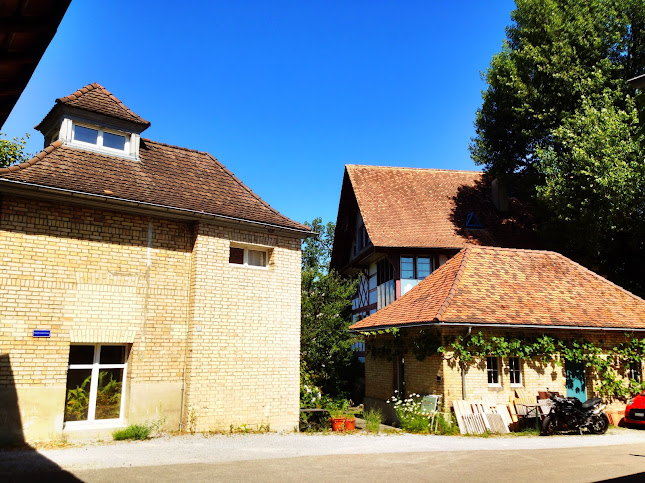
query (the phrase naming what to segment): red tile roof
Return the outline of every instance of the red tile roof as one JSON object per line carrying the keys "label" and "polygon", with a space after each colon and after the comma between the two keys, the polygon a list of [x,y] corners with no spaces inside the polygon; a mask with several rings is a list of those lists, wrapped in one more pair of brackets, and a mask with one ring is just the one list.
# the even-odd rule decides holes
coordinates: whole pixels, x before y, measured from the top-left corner
{"label": "red tile roof", "polygon": [[[460,189],[469,188],[473,191],[482,180],[483,172],[463,171],[348,165],[346,169],[368,234],[375,247],[416,247],[461,248],[473,243],[492,244],[494,240],[486,226],[481,230],[465,230],[465,212],[459,221],[454,218],[456,206],[455,199]],[[480,218],[483,213],[476,213]]]}
{"label": "red tile roof", "polygon": [[[132,111],[110,92],[98,83],[92,83],[80,89],[69,95],[56,100],[57,105],[61,104],[75,107],[87,111],[99,113],[108,116],[128,121],[145,126],[149,126],[150,122],[140,117]],[[36,128],[39,129],[40,123]]]}
{"label": "red tile roof", "polygon": [[630,329],[645,329],[645,301],[556,252],[472,246],[464,249],[402,297],[383,309],[351,326],[355,330],[366,330],[394,326],[434,324],[453,324],[552,327],[576,327]]}
{"label": "red tile roof", "polygon": [[210,154],[142,139],[138,160],[101,154],[64,146],[58,140],[26,163],[0,169],[0,185],[9,182],[18,182],[121,200],[167,207],[210,215],[239,219],[302,231],[310,232],[309,228],[284,216],[270,206],[246,186]]}

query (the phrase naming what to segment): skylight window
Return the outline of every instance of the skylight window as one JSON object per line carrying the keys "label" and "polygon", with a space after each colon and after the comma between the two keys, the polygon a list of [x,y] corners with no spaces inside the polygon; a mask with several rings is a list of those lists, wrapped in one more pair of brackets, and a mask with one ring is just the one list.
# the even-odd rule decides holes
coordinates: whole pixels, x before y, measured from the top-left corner
{"label": "skylight window", "polygon": [[474,212],[472,212],[467,215],[466,223],[466,227],[469,228],[481,228],[483,227],[477,216]]}
{"label": "skylight window", "polygon": [[98,126],[92,127],[74,122],[72,130],[72,143],[87,147],[94,146],[94,149],[110,152],[124,153],[129,154],[130,150],[130,136],[125,133],[121,133],[117,131],[109,130]]}

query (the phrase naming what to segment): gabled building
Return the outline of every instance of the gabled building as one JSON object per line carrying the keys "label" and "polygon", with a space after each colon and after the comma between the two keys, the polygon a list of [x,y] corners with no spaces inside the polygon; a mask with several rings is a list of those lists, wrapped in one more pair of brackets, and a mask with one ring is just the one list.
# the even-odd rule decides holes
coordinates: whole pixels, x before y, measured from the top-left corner
{"label": "gabled building", "polygon": [[[584,360],[564,359],[557,354],[549,354],[548,358],[522,356],[509,347],[505,356],[489,354],[466,365],[455,358],[449,342],[460,336],[464,338],[464,345],[469,346],[468,336],[473,335],[492,342],[494,337],[527,341],[546,335],[557,341],[569,342],[578,347],[585,341],[593,343],[603,357],[630,337],[640,340],[645,334],[645,301],[559,254],[546,251],[471,246],[464,249],[402,297],[387,307],[351,326],[354,331],[371,332],[394,328],[400,329],[399,341],[394,345],[391,334],[368,336],[366,364],[366,406],[388,407],[383,403],[397,390],[404,393],[441,394],[448,407],[454,399],[485,397],[500,403],[507,403],[517,387],[534,396],[547,389],[584,400],[597,394],[601,381],[597,370],[584,353]],[[639,356],[629,360],[629,351],[612,356],[612,371],[620,378],[641,382],[642,364]],[[419,346],[429,337],[446,349],[443,353],[428,351],[422,355]],[[379,347],[397,348],[386,355]]]}
{"label": "gabled building", "polygon": [[353,301],[354,320],[359,320],[388,305],[399,298],[467,245],[487,245],[521,247],[531,246],[530,229],[531,218],[518,202],[509,198],[496,182],[487,183],[482,172],[348,165],[345,170],[340,199],[331,266],[344,276],[361,276],[358,292]]}
{"label": "gabled building", "polygon": [[311,234],[309,228],[287,218],[263,201],[210,154],[157,142],[141,136],[150,124],[100,85],[91,84],[58,101],[37,128],[45,135],[45,149],[28,162],[0,169],[0,405],[6,410],[0,418],[0,440],[56,438],[76,431],[118,427],[132,423],[163,419],[168,429],[197,430],[227,429],[232,425],[265,425],[277,430],[291,430],[298,425],[299,410],[300,239]]}

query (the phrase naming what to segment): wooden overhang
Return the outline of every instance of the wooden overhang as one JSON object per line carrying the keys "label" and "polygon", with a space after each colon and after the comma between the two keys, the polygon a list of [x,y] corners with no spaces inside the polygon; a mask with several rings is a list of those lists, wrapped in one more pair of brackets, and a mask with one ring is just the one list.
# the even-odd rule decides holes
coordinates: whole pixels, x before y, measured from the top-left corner
{"label": "wooden overhang", "polygon": [[3,0],[0,4],[0,127],[5,122],[33,74],[41,58],[54,36],[71,0]]}

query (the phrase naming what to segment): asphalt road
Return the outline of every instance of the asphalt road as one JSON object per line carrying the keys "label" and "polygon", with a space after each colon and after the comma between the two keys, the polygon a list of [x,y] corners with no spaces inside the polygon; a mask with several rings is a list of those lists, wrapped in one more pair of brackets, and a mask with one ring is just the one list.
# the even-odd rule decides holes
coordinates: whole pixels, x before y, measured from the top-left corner
{"label": "asphalt road", "polygon": [[645,444],[529,450],[444,451],[348,455],[333,455],[264,459],[205,464],[202,463],[76,470],[71,473],[46,473],[22,474],[4,481],[81,481],[89,483],[126,482],[255,482],[346,481],[395,482],[435,481],[450,482],[503,482],[556,481],[579,482],[614,481],[645,481]]}

